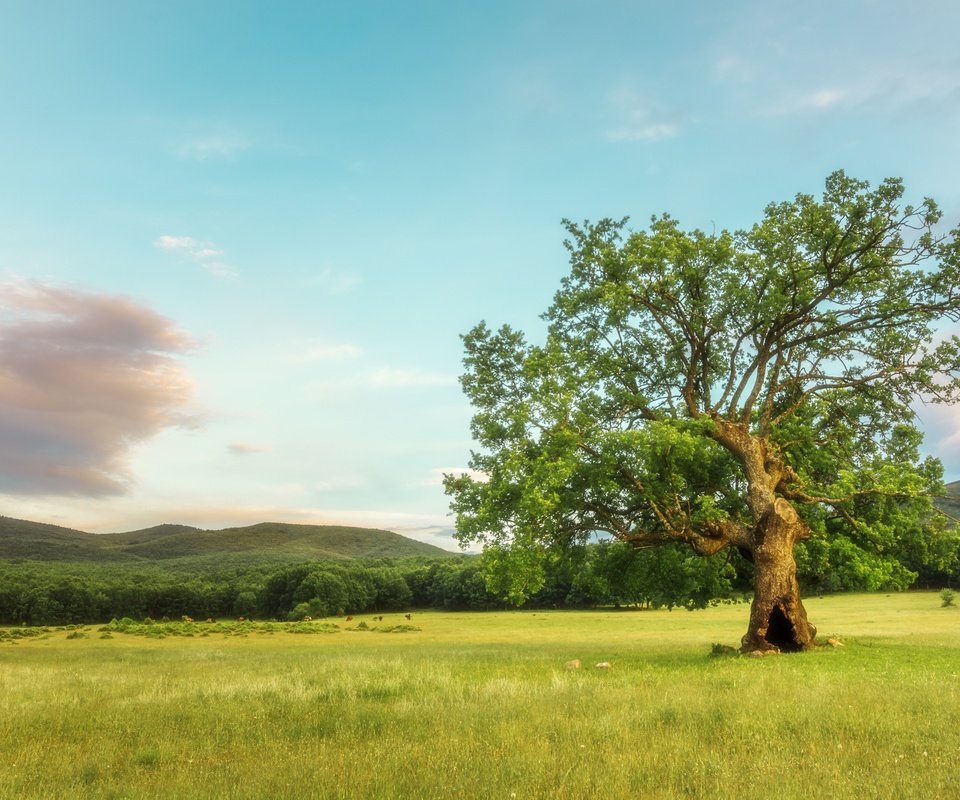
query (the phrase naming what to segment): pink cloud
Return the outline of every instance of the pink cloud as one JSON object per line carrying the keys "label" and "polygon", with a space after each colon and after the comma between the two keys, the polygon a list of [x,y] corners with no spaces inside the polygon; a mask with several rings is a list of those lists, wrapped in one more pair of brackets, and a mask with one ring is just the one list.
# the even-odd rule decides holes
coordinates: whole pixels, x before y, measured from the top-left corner
{"label": "pink cloud", "polygon": [[129,297],[96,294],[37,283],[0,284],[0,493],[98,496],[124,493],[132,477],[127,461],[129,448],[169,427],[196,424],[191,408],[193,382],[176,357],[193,349],[194,340],[167,318]]}

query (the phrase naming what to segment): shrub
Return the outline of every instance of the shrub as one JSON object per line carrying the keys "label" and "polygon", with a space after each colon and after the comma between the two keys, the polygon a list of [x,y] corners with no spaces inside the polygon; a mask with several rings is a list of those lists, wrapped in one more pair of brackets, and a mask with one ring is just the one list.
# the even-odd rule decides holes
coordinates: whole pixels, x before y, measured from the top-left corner
{"label": "shrub", "polygon": [[942,607],[949,607],[954,605],[955,601],[955,592],[949,588],[945,588],[940,593]]}
{"label": "shrub", "polygon": [[292,621],[297,621],[302,620],[307,616],[311,616],[311,607],[309,603],[305,602],[301,602],[294,607],[287,615],[287,620]]}

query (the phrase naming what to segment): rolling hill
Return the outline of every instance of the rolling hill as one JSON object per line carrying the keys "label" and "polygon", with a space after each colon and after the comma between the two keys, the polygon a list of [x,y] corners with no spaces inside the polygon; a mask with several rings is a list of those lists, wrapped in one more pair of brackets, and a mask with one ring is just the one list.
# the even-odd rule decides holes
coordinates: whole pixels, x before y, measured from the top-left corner
{"label": "rolling hill", "polygon": [[389,531],[355,527],[265,523],[244,527],[219,530],[204,530],[188,526],[167,524],[146,529],[121,533],[95,534],[58,526],[0,516],[0,559],[12,559],[121,564],[169,563],[183,560],[238,563],[303,561],[316,559],[440,557],[455,555],[432,545],[416,541]]}
{"label": "rolling hill", "polygon": [[[457,554],[384,530],[353,527],[271,523],[217,530],[205,530],[183,525],[165,524],[145,529],[120,533],[96,534],[54,525],[0,516],[0,560],[14,560],[125,565],[162,564],[171,567],[189,564],[193,566],[234,566],[330,559],[380,559],[449,557]],[[937,505],[956,522],[960,522],[960,480],[946,485],[947,495],[937,500]]]}
{"label": "rolling hill", "polygon": [[938,507],[947,515],[952,518],[954,523],[960,522],[960,481],[956,481],[946,484],[947,496],[937,500]]}

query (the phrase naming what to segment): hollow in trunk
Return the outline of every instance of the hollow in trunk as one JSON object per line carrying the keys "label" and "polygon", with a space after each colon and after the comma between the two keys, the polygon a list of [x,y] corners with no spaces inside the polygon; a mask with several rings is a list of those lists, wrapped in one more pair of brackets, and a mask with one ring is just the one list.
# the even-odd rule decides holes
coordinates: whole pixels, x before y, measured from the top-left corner
{"label": "hollow in trunk", "polygon": [[771,651],[790,652],[806,650],[813,645],[816,629],[807,619],[806,611],[801,601],[793,551],[796,540],[807,534],[804,525],[788,502],[779,497],[761,519],[755,531],[752,553],[756,573],[754,594],[748,630],[741,640],[741,651]]}

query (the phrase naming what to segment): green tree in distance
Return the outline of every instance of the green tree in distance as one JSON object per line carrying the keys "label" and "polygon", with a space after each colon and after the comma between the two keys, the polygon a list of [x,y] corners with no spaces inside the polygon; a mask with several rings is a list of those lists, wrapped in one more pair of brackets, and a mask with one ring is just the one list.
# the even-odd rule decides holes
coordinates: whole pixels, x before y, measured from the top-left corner
{"label": "green tree in distance", "polygon": [[482,322],[465,336],[463,387],[475,410],[471,429],[479,447],[469,463],[481,476],[447,475],[445,481],[461,542],[485,544],[505,594],[518,601],[537,589],[544,548],[582,542],[600,531],[638,548],[680,541],[704,557],[735,549],[753,564],[755,592],[742,650],[806,650],[816,637],[800,598],[794,549],[797,542],[843,542],[842,553],[858,553],[884,577],[903,551],[916,549],[916,538],[950,538],[930,498],[943,488],[940,462],[921,458],[912,402],[953,403],[960,397],[960,339],[938,333],[939,324],[960,319],[960,248],[957,233],[940,231],[941,212],[930,198],[915,207],[902,204],[903,182],[889,178],[875,188],[838,171],[827,178],[822,201],[805,194],[767,207],[762,220],[746,232],[684,232],[670,216],[655,217],[646,231],[629,231],[624,220],[566,224],[572,268],[543,318],[550,324],[544,345],[528,344],[523,334],[506,325],[495,332]]}

